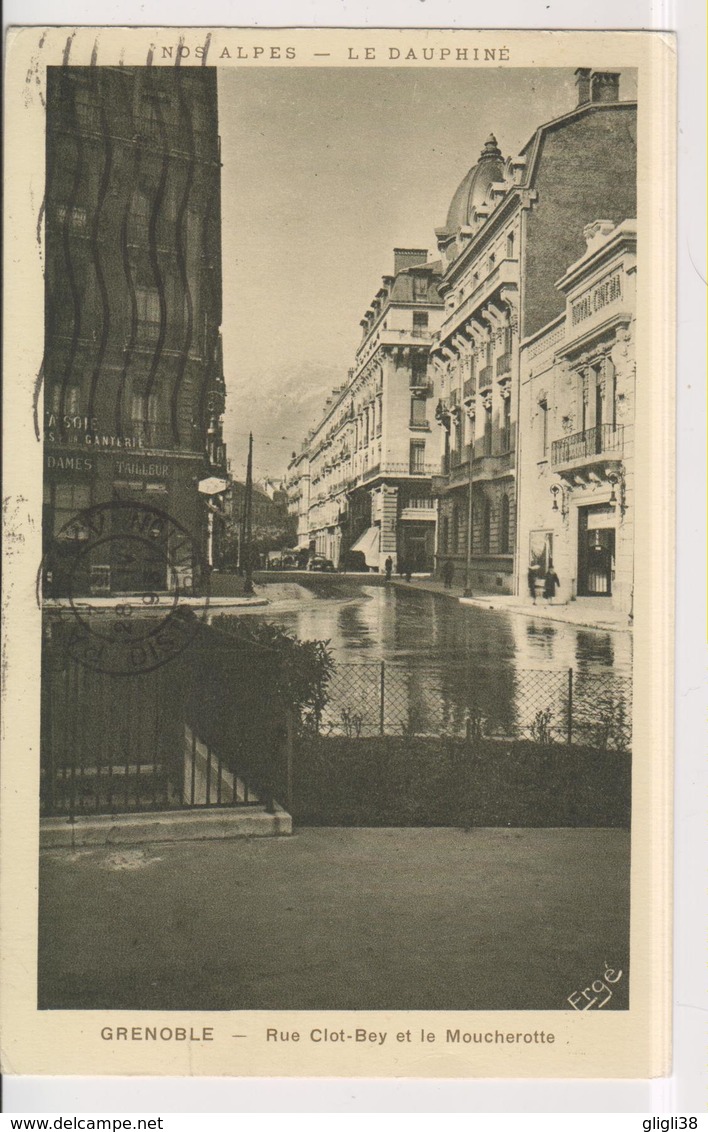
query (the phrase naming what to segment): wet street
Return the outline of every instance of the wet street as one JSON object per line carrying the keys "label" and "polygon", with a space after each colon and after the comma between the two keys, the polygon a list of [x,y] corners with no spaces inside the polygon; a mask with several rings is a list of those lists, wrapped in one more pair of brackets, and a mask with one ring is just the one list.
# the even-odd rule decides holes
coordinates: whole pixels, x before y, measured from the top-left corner
{"label": "wet street", "polygon": [[[292,588],[301,587],[303,592],[283,612],[275,601],[268,610],[253,615],[278,624],[302,639],[328,639],[337,659],[343,662],[383,660],[444,670],[474,669],[566,669],[571,666],[586,674],[613,671],[627,676],[631,675],[631,634],[589,629],[506,612],[460,605],[456,600],[417,589],[414,582],[410,588],[367,583],[365,578],[294,574]],[[268,597],[269,586],[261,586],[259,591]]]}
{"label": "wet street", "polygon": [[[326,723],[330,730],[348,733],[352,718],[361,732],[461,733],[471,715],[483,718],[488,732],[527,734],[543,714],[554,739],[567,738],[569,673],[572,669],[572,696],[576,720],[575,739],[593,738],[589,729],[597,725],[593,706],[603,701],[612,720],[619,709],[623,728],[631,710],[631,633],[592,629],[510,612],[466,606],[449,597],[411,587],[370,582],[364,577],[297,574],[285,581],[283,574],[272,585],[261,575],[258,589],[272,604],[248,615],[275,623],[303,640],[328,640],[338,667],[331,683]],[[384,696],[380,688],[382,660],[386,667]]]}

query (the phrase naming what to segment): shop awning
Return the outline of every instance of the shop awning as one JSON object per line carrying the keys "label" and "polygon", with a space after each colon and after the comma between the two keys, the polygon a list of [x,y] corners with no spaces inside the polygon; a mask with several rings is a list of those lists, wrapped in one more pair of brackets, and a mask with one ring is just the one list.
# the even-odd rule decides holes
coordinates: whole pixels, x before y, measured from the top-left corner
{"label": "shop awning", "polygon": [[359,538],[350,549],[353,551],[358,551],[364,554],[366,565],[371,567],[379,565],[380,527],[374,526],[367,529]]}

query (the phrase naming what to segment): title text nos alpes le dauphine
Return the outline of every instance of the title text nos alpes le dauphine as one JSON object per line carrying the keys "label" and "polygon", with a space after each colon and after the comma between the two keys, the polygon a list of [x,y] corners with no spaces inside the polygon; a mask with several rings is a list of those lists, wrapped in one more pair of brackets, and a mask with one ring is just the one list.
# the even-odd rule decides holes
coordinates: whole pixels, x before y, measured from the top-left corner
{"label": "title text nos alpes le dauphine", "polygon": [[348,45],[329,51],[315,51],[285,43],[268,42],[256,45],[221,43],[211,47],[205,44],[192,45],[181,43],[161,47],[161,60],[183,61],[187,59],[204,60],[207,56],[210,63],[229,60],[255,61],[260,63],[295,60],[306,62],[311,58],[326,58],[335,63],[397,62],[401,63],[432,62],[468,64],[481,63],[501,63],[510,61],[510,50],[506,45],[480,46],[456,40],[454,45],[408,44],[385,46]]}

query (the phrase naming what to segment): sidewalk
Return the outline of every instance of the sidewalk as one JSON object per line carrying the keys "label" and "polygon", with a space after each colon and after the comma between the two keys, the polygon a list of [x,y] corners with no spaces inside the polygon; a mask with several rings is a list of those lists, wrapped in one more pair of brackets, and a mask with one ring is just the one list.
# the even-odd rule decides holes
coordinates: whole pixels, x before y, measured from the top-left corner
{"label": "sidewalk", "polygon": [[[43,851],[40,858],[39,1003],[41,1009],[202,1010],[482,1010],[569,1010],[567,995],[603,972],[605,960],[625,971],[628,956],[629,832],[617,829],[301,828],[293,836]],[[626,978],[608,1007],[626,1006]]]}
{"label": "sidewalk", "polygon": [[139,610],[146,614],[159,612],[163,614],[174,603],[181,608],[191,608],[202,609],[207,605],[210,610],[246,606],[264,606],[269,604],[267,598],[260,596],[219,596],[207,598],[181,595],[176,603],[173,595],[166,593],[161,596],[162,604],[152,606],[146,603],[140,595],[113,595],[109,597],[95,596],[75,599],[63,598],[49,598],[43,600],[42,607],[45,611],[68,609],[101,613],[114,611],[117,605]]}
{"label": "sidewalk", "polygon": [[543,620],[547,620],[606,631],[629,632],[633,628],[625,613],[609,609],[599,610],[576,601],[566,604],[549,604],[540,597],[536,605],[517,596],[505,594],[464,597],[464,586],[454,584],[448,589],[443,583],[432,578],[415,575],[410,583],[398,577],[392,579],[391,584],[407,589],[436,593],[457,600],[462,604],[484,609],[510,612]]}

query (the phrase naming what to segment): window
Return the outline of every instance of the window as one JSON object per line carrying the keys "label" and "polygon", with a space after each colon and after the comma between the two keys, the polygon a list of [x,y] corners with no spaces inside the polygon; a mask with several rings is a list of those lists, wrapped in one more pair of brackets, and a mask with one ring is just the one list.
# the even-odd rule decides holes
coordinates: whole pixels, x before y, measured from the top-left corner
{"label": "window", "polygon": [[128,238],[131,243],[140,244],[146,243],[148,239],[151,208],[150,198],[144,190],[138,189],[134,194],[131,204],[131,208],[129,216],[129,234]]}
{"label": "window", "polygon": [[133,424],[142,426],[155,425],[159,422],[159,389],[155,385],[149,391],[145,388],[133,388],[131,400],[131,417]]}
{"label": "window", "polygon": [[161,316],[159,294],[157,288],[136,287],[136,297],[138,320],[138,333],[141,340],[154,341],[159,335]]}
{"label": "window", "polygon": [[548,405],[546,400],[542,400],[539,404],[539,410],[541,418],[541,450],[542,458],[546,459],[548,450]]}
{"label": "window", "polygon": [[452,528],[451,539],[452,545],[450,549],[454,551],[459,550],[460,534],[459,509],[455,504],[453,504],[452,513]]}
{"label": "window", "polygon": [[413,296],[417,299],[424,299],[427,297],[428,287],[428,277],[424,274],[413,274]]}
{"label": "window", "polygon": [[500,543],[499,550],[501,554],[510,554],[510,503],[508,495],[504,494],[501,501],[500,528]]}
{"label": "window", "polygon": [[495,268],[496,258],[495,253],[491,253],[489,257],[488,264],[488,269],[490,272]]}
{"label": "window", "polygon": [[422,474],[425,469],[425,441],[413,440],[410,443],[409,469],[411,474]]}
{"label": "window", "polygon": [[484,455],[491,455],[492,449],[492,406],[489,404],[484,406]]}
{"label": "window", "polygon": [[426,331],[427,333],[429,319],[428,312],[423,312],[413,311],[413,336],[423,336]]}
{"label": "window", "polygon": [[485,350],[485,363],[487,366],[491,366],[493,358],[493,342],[491,336],[486,340],[484,348]]}
{"label": "window", "polygon": [[489,555],[491,540],[491,505],[489,501],[485,501],[483,511],[482,547],[482,552]]}
{"label": "window", "polygon": [[89,507],[91,500],[90,484],[85,483],[57,482],[54,486],[53,537],[60,537],[62,541],[83,541],[89,538],[89,530],[78,521],[72,523],[71,519],[76,517],[79,512]]}
{"label": "window", "polygon": [[75,385],[70,385],[65,388],[61,382],[57,382],[51,387],[50,406],[50,412],[57,416],[70,415],[76,415],[80,413],[80,387]]}
{"label": "window", "polygon": [[411,359],[410,380],[411,386],[420,387],[427,385],[427,357],[425,353],[416,351],[412,353]]}
{"label": "window", "polygon": [[413,396],[411,399],[410,422],[412,426],[422,427],[427,425],[426,411],[427,401],[424,397]]}
{"label": "window", "polygon": [[502,452],[509,452],[511,449],[511,398],[510,396],[503,399],[503,420],[502,443]]}
{"label": "window", "polygon": [[507,236],[506,245],[506,258],[514,258],[514,236],[513,232]]}
{"label": "window", "polygon": [[87,228],[87,213],[85,208],[81,207],[70,207],[64,204],[59,204],[56,209],[56,213],[58,224],[63,228],[65,225],[77,231],[85,231]]}
{"label": "window", "polygon": [[506,354],[511,353],[513,341],[513,332],[511,326],[505,326],[503,330],[503,352]]}

